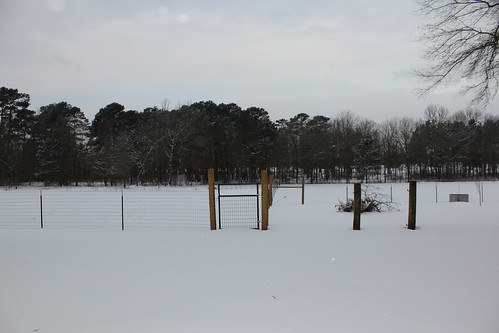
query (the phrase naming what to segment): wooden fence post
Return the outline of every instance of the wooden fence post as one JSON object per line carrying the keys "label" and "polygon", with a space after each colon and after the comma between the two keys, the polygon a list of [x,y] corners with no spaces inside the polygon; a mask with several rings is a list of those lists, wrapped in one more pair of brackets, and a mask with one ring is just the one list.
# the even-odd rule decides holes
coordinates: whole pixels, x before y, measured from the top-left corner
{"label": "wooden fence post", "polygon": [[306,177],[302,176],[302,205],[304,205],[305,195],[305,178]]}
{"label": "wooden fence post", "polygon": [[408,223],[407,225],[408,229],[415,230],[416,228],[416,214],[417,194],[417,190],[416,181],[410,181],[409,186],[409,210]]}
{"label": "wooden fence post", "polygon": [[353,226],[353,230],[360,230],[361,218],[361,183],[355,183],[354,186],[354,215]]}
{"label": "wooden fence post", "polygon": [[267,170],[262,170],[261,172],[261,176],[262,198],[261,200],[262,204],[262,230],[268,230],[269,218],[269,208],[268,187],[268,179]]}
{"label": "wooden fence post", "polygon": [[211,230],[215,230],[217,229],[216,225],[216,221],[215,200],[215,182],[214,169],[209,169],[208,172],[209,197],[210,215],[210,228]]}

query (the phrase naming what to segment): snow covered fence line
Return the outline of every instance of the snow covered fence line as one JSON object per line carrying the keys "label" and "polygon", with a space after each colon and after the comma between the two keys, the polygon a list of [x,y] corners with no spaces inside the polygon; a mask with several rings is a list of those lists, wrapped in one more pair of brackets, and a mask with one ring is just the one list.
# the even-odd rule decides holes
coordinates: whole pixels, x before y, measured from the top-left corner
{"label": "snow covered fence line", "polygon": [[208,189],[204,186],[197,187],[134,187],[121,190],[114,188],[45,188],[41,189],[33,188],[21,188],[5,191],[0,191],[0,227],[29,228],[75,228],[94,227],[114,229],[149,228],[193,228],[210,229],[210,218]]}
{"label": "snow covered fence line", "polygon": [[[269,178],[272,179],[270,182],[272,189],[271,193],[271,197],[275,196],[275,191],[280,188],[285,189],[301,189],[301,204],[304,205],[305,201],[305,178],[303,175],[301,179],[301,184],[282,184],[277,181],[274,181],[273,178]],[[271,204],[272,202],[273,198],[272,200],[271,198]]]}

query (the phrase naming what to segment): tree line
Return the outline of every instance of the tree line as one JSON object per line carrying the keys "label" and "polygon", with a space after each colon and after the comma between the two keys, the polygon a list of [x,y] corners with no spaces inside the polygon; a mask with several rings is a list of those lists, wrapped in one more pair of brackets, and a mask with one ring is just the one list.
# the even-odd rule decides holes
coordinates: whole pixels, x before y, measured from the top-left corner
{"label": "tree line", "polygon": [[30,96],[15,89],[2,87],[0,93],[0,184],[5,185],[39,182],[64,186],[99,182],[107,185],[128,184],[166,184],[173,185],[206,181],[207,168],[215,168],[219,182],[253,182],[259,179],[259,170],[267,168],[273,172],[275,178],[282,182],[294,182],[304,176],[312,182],[327,182],[361,180],[368,181],[402,181],[410,179],[472,179],[497,178],[499,161],[499,117],[485,114],[477,109],[466,109],[452,114],[443,106],[429,105],[424,112],[424,119],[399,118],[377,123],[371,120],[360,118],[347,110],[332,118],[319,115],[312,117],[303,112],[289,119],[270,120],[268,112],[261,108],[253,107],[244,110],[236,104],[217,104],[211,101],[205,101],[170,109],[166,103],[161,107],[150,107],[142,111],[128,110],[121,104],[113,103],[101,108],[90,123],[81,109],[66,102],[61,102],[43,106],[36,112],[30,109]]}

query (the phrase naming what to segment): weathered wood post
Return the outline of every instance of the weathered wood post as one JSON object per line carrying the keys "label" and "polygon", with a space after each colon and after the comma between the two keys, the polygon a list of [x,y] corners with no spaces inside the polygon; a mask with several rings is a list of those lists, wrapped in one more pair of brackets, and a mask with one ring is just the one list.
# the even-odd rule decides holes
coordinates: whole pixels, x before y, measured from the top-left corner
{"label": "weathered wood post", "polygon": [[261,200],[262,206],[262,230],[268,230],[269,218],[269,213],[268,182],[268,177],[267,170],[262,170],[261,173],[261,178],[262,196]]}
{"label": "weathered wood post", "polygon": [[417,190],[416,181],[410,181],[409,186],[409,208],[408,219],[408,223],[407,225],[408,229],[415,230],[416,228],[416,212],[417,194]]}
{"label": "weathered wood post", "polygon": [[215,182],[214,169],[209,169],[208,172],[209,197],[210,215],[210,228],[211,230],[215,230],[217,229],[216,225],[216,221],[215,200]]}
{"label": "weathered wood post", "polygon": [[354,186],[354,215],[353,226],[353,230],[360,230],[361,218],[361,183],[355,183]]}

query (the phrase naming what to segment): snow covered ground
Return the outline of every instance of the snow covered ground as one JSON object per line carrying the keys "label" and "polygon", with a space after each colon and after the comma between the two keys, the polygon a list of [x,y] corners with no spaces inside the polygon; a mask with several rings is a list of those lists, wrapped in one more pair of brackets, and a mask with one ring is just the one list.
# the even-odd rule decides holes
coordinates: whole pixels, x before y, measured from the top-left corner
{"label": "snow covered ground", "polygon": [[[142,228],[123,231],[111,228],[22,228],[0,227],[0,333],[38,332],[43,333],[246,332],[373,332],[386,333],[499,332],[499,183],[483,183],[485,201],[480,205],[475,183],[448,183],[418,183],[417,231],[407,230],[407,184],[394,184],[392,188],[394,201],[400,204],[397,212],[362,214],[361,231],[352,231],[352,213],[336,213],[334,204],[346,197],[346,185],[311,185],[306,187],[305,206],[300,204],[301,190],[279,189],[270,212],[270,231],[229,228],[212,232],[208,229]],[[469,193],[470,203],[448,203],[449,193]],[[390,184],[381,184],[383,191],[389,196]]]}

